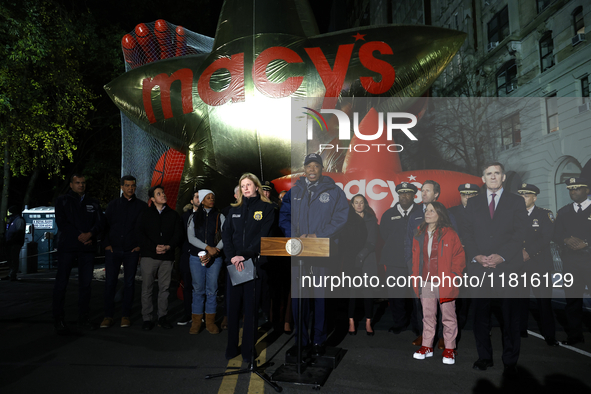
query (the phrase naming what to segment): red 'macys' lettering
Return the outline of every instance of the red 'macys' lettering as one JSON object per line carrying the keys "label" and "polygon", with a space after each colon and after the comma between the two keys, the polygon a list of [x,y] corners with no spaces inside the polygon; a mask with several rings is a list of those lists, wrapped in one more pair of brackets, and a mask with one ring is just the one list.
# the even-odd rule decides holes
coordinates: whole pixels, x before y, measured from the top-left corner
{"label": "red 'macys' lettering", "polygon": [[147,78],[142,81],[142,95],[145,112],[148,119],[151,124],[156,122],[156,118],[153,111],[152,104],[152,89],[158,85],[160,89],[160,95],[163,114],[165,119],[173,117],[170,95],[170,90],[172,82],[179,80],[181,84],[181,97],[183,112],[184,114],[191,113],[193,109],[192,93],[193,73],[190,69],[185,68],[177,71],[169,76],[164,73],[157,75],[153,78]]}
{"label": "red 'macys' lettering", "polygon": [[[206,68],[200,77],[198,83],[198,89],[199,95],[204,102],[211,106],[219,106],[224,104],[230,100],[235,103],[245,101],[244,66],[244,53],[240,53],[229,57],[219,58]],[[227,69],[230,74],[230,80],[228,85],[224,90],[217,92],[211,88],[210,83],[213,74],[220,69]]]}
{"label": "red 'macys' lettering", "polygon": [[345,45],[340,45],[338,49],[333,68],[331,68],[321,48],[304,48],[314,64],[323,82],[326,89],[325,97],[322,108],[327,109],[334,109],[338,98],[343,86],[353,49],[354,44],[349,44]]}
{"label": "red 'macys' lettering", "polygon": [[[297,90],[302,84],[304,76],[294,76],[286,78],[284,81],[279,83],[270,81],[267,76],[267,69],[270,62],[274,60],[283,60],[288,63],[302,63],[303,61],[299,55],[294,51],[288,48],[278,46],[269,48],[260,53],[256,59],[253,68],[254,83],[258,90],[265,95],[272,98],[280,98],[289,96]],[[280,75],[284,73],[285,66],[273,71],[274,75]]]}
{"label": "red 'macys' lettering", "polygon": [[381,75],[381,82],[376,81],[377,77],[360,77],[360,81],[365,90],[371,94],[380,94],[384,93],[390,89],[394,83],[395,79],[395,71],[393,66],[384,60],[376,59],[373,54],[376,51],[389,55],[393,54],[391,47],[387,44],[383,42],[374,41],[364,44],[359,51],[359,57],[360,61],[368,70],[376,72]]}

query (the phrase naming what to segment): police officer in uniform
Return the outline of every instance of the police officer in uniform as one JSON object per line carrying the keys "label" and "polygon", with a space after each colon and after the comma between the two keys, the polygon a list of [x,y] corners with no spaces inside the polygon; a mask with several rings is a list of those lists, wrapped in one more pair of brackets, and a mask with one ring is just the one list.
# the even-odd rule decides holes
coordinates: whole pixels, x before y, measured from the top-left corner
{"label": "police officer in uniform", "polygon": [[564,287],[566,299],[565,311],[567,323],[567,340],[562,342],[565,345],[573,345],[584,342],[582,322],[583,293],[586,287],[591,288],[591,249],[588,244],[591,240],[591,201],[588,197],[590,192],[589,183],[586,179],[573,177],[567,180],[566,184],[572,203],[561,208],[558,212],[555,224],[554,241],[561,246],[561,256],[563,263],[563,279],[570,279],[567,275],[572,274],[572,286]]}
{"label": "police officer in uniform", "polygon": [[464,212],[469,198],[476,196],[480,193],[480,187],[475,184],[467,183],[459,185],[458,190],[460,194],[461,202],[459,205],[449,208],[448,211],[450,213],[454,216],[457,223],[457,229],[458,234],[462,239],[462,232],[464,225]]}
{"label": "police officer in uniform", "polygon": [[[402,182],[395,188],[400,200],[391,208],[384,212],[381,218],[379,227],[381,238],[385,240],[380,259],[380,264],[385,265],[387,276],[409,276],[409,270],[404,257],[405,238],[410,214],[421,209],[419,205],[413,203],[418,190],[416,186],[408,182]],[[397,334],[404,330],[409,322],[412,305],[412,296],[408,287],[403,288],[395,287],[390,290],[389,307],[392,314],[394,324],[388,331]],[[422,329],[414,324],[412,330],[419,336]]]}
{"label": "police officer in uniform", "polygon": [[[460,194],[461,202],[459,205],[449,208],[448,211],[454,217],[457,222],[457,232],[461,240],[464,238],[462,233],[465,225],[464,223],[465,219],[464,215],[465,209],[469,199],[478,195],[481,191],[479,186],[475,184],[468,183],[459,185],[458,190]],[[461,337],[461,331],[467,323],[471,299],[468,294],[470,290],[467,288],[460,288],[460,296],[455,300],[456,304],[456,313],[458,321],[458,334],[457,341],[459,341]]]}
{"label": "police officer in uniform", "polygon": [[[530,301],[529,297],[530,287],[536,299],[540,315],[540,330],[549,346],[559,345],[555,338],[555,325],[551,302],[552,294],[552,286],[547,286],[543,274],[548,278],[552,278],[553,263],[550,246],[554,230],[554,217],[551,211],[534,205],[541,190],[534,185],[524,183],[518,191],[525,201],[528,217],[527,233],[522,252],[524,261],[524,271],[526,275],[525,292],[521,301],[520,335],[523,339],[528,336],[527,332]],[[532,276],[540,279],[539,286],[535,286],[537,282],[532,282]]]}

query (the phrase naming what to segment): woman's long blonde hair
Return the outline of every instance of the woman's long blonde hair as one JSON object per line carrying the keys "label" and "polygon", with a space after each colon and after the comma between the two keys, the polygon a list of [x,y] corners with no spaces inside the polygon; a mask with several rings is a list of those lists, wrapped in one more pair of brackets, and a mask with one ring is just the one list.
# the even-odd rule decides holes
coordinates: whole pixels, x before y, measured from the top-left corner
{"label": "woman's long blonde hair", "polygon": [[251,173],[244,173],[241,177],[238,184],[238,188],[237,199],[236,203],[231,204],[232,207],[238,207],[242,205],[243,196],[241,188],[241,183],[244,179],[248,179],[252,181],[257,189],[257,193],[262,201],[270,203],[270,200],[261,193],[262,185],[260,181],[257,176]]}

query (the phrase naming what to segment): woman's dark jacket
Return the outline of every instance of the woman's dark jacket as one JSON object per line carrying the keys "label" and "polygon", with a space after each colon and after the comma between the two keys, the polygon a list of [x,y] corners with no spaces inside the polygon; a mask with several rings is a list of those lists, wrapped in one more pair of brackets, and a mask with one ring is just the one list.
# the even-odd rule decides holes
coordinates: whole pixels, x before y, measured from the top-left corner
{"label": "woman's dark jacket", "polygon": [[270,236],[275,216],[273,204],[261,201],[259,194],[257,196],[249,198],[243,197],[241,205],[230,209],[223,226],[222,239],[224,244],[225,260],[229,264],[232,258],[236,256],[242,256],[246,259],[257,257],[260,253],[260,249],[261,237],[266,237]]}

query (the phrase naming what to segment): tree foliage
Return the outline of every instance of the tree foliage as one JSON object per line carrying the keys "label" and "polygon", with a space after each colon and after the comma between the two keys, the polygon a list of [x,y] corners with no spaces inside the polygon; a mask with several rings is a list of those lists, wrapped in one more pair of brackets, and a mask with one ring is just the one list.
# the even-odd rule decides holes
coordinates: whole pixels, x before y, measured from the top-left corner
{"label": "tree foliage", "polygon": [[76,149],[75,138],[76,133],[89,127],[88,114],[94,110],[92,101],[96,96],[85,83],[80,68],[81,51],[88,39],[87,35],[75,28],[75,23],[65,15],[64,11],[48,0],[3,1],[0,6],[0,143],[3,149],[7,147],[10,155],[10,167],[14,175],[24,175],[41,166],[50,174],[59,174],[66,160],[71,160]]}

